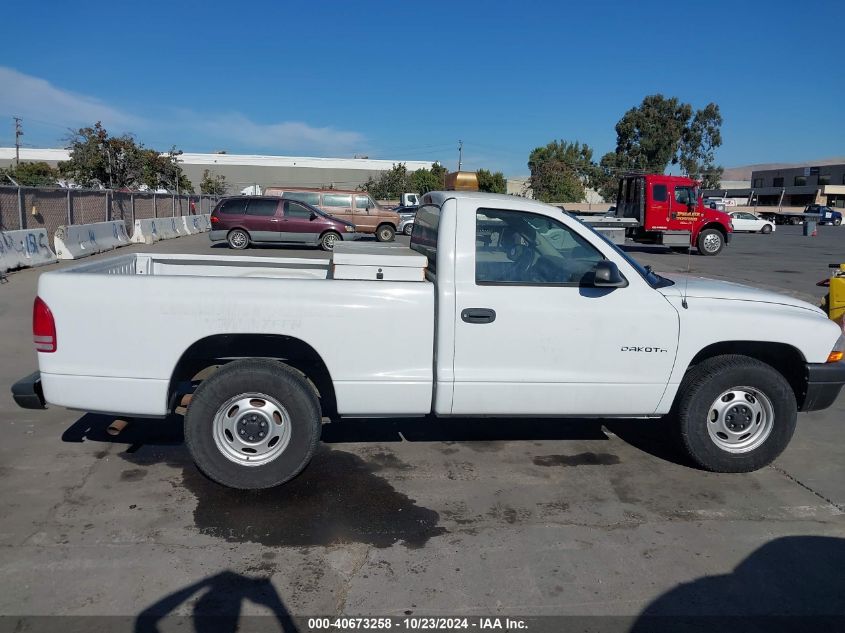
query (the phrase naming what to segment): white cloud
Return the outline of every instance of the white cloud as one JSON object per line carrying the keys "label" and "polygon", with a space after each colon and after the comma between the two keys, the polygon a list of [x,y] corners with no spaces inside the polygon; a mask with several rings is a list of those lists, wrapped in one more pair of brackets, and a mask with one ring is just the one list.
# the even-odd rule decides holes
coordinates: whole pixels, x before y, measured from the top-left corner
{"label": "white cloud", "polygon": [[0,113],[14,115],[55,126],[69,128],[92,124],[99,120],[112,133],[133,132],[142,143],[148,134],[154,135],[156,142],[145,142],[154,146],[158,143],[175,144],[190,152],[192,143],[204,147],[236,147],[244,151],[267,151],[285,153],[345,154],[365,150],[366,137],[358,132],[339,130],[332,127],[315,127],[300,121],[285,121],[273,123],[257,123],[241,113],[225,113],[203,114],[188,110],[171,110],[167,116],[154,118],[136,115],[111,106],[97,98],[78,94],[58,88],[46,80],[21,73],[11,68],[0,66]]}
{"label": "white cloud", "polygon": [[90,125],[99,120],[106,125],[116,125],[120,126],[135,125],[140,121],[136,117],[110,106],[95,98],[60,89],[43,79],[27,75],[7,67],[0,66],[0,84],[3,88],[0,92],[0,112],[16,115],[68,127],[80,125]]}
{"label": "white cloud", "polygon": [[233,142],[239,145],[264,150],[277,150],[289,152],[311,151],[321,153],[348,153],[361,149],[365,143],[365,137],[357,132],[338,130],[331,127],[314,127],[302,122],[290,121],[266,124],[256,123],[238,112],[222,115],[215,115],[205,118],[195,115],[191,115],[194,119],[193,125],[197,131],[219,143],[224,145],[228,142]]}

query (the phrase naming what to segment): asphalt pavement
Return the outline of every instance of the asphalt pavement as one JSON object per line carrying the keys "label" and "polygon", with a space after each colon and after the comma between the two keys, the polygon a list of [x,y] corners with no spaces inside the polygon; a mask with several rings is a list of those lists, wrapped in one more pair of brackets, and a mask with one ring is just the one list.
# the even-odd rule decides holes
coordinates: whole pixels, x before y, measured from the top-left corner
{"label": "asphalt pavement", "polygon": [[[230,491],[206,480],[194,467],[182,443],[181,418],[134,421],[116,438],[104,432],[111,419],[59,408],[29,412],[15,407],[7,386],[37,368],[29,329],[37,275],[64,264],[12,273],[0,289],[0,379],[0,499],[0,615],[187,616],[280,611],[293,615],[525,615],[617,616],[670,615],[748,615],[771,614],[845,616],[845,395],[830,410],[800,415],[795,439],[773,466],[745,475],[703,473],[679,459],[659,422],[548,419],[414,420],[354,420],[326,424],[320,450],[303,474],[285,487],[263,492]],[[845,227],[821,227],[818,238],[803,238],[798,227],[779,227],[774,235],[738,235],[718,257],[684,256],[661,248],[627,247],[634,257],[660,271],[685,271],[767,287],[815,301],[825,292],[814,283],[828,275],[827,263],[845,262]],[[119,250],[227,254],[202,235]],[[317,250],[255,248],[249,255],[326,257]],[[126,331],[126,345],[146,344]]]}

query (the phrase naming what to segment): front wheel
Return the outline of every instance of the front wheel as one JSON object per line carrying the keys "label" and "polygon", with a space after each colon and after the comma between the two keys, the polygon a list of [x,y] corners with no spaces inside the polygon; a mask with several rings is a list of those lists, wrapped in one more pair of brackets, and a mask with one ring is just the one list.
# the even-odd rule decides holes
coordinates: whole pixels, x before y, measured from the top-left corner
{"label": "front wheel", "polygon": [[342,240],[341,236],[337,232],[328,231],[321,236],[320,243],[322,250],[327,251],[332,251],[334,247],[337,242]]}
{"label": "front wheel", "polygon": [[395,234],[395,229],[390,225],[385,224],[378,227],[376,233],[376,237],[379,242],[389,242],[394,240]]}
{"label": "front wheel", "polygon": [[715,229],[706,229],[699,234],[697,243],[697,247],[700,254],[708,256],[716,255],[724,248],[724,238],[721,232]]}
{"label": "front wheel", "polygon": [[770,224],[766,224],[761,228],[761,233],[766,234],[770,234],[772,231],[772,227]]}
{"label": "front wheel", "polygon": [[725,355],[706,360],[689,371],[680,385],[673,412],[683,448],[689,457],[700,467],[715,472],[750,472],[768,465],[781,454],[789,442],[795,429],[797,417],[797,406],[794,392],[783,376],[771,366],[752,358],[738,355]]}
{"label": "front wheel", "polygon": [[248,233],[241,229],[236,229],[229,232],[227,236],[227,241],[231,249],[242,250],[248,247],[250,240]]}
{"label": "front wheel", "polygon": [[303,470],[315,452],[321,431],[320,409],[316,394],[304,377],[282,363],[264,359],[250,359],[231,362],[200,383],[189,404],[184,421],[185,443],[198,468],[211,479],[225,486],[240,489],[262,489],[279,485],[293,478]]}
{"label": "front wheel", "polygon": [[413,231],[413,223],[406,224],[403,230],[404,235],[409,236],[411,236]]}
{"label": "front wheel", "polygon": [[833,220],[833,225],[835,226],[839,226],[842,224],[842,220],[841,218],[837,218]]}

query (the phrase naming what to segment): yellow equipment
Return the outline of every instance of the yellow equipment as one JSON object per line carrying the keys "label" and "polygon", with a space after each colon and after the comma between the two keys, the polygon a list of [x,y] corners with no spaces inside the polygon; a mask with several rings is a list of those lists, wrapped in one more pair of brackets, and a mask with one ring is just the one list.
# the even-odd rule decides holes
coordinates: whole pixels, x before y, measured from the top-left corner
{"label": "yellow equipment", "polygon": [[446,174],[445,179],[445,189],[449,191],[478,191],[478,183],[477,174],[474,172],[459,171]]}
{"label": "yellow equipment", "polygon": [[828,314],[829,318],[845,328],[845,264],[831,264],[832,273],[830,278],[818,283],[818,285],[829,287],[829,291],[823,300],[821,306]]}

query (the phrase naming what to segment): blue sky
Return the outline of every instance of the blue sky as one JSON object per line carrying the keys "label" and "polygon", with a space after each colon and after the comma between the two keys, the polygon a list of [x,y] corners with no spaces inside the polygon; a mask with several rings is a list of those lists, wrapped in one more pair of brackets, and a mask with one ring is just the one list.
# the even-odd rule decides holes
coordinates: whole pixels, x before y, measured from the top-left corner
{"label": "blue sky", "polygon": [[465,167],[501,169],[509,176],[526,175],[529,150],[556,138],[590,143],[597,158],[615,146],[614,122],[649,93],[674,95],[698,108],[713,100],[722,108],[724,143],[717,156],[724,166],[773,161],[799,161],[845,155],[845,75],[840,28],[845,21],[845,1],[668,3],[645,0],[618,2],[300,2],[49,2],[37,1],[9,5],[0,24],[0,145],[13,144],[11,114],[24,117],[25,144],[43,147],[60,146],[66,129],[102,119],[111,132],[133,132],[144,144],[164,150],[175,144],[184,150],[329,156],[368,155],[373,158],[439,160],[454,169],[459,138],[465,142]]}

